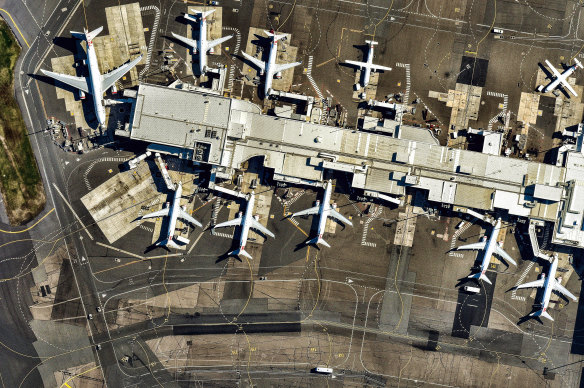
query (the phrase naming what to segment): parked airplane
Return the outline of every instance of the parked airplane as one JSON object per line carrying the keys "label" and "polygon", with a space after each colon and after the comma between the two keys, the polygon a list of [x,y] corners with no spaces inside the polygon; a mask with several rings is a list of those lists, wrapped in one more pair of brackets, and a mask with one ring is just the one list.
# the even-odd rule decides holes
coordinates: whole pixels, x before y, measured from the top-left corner
{"label": "parked airplane", "polygon": [[557,88],[565,88],[576,97],[578,96],[575,90],[571,87],[567,81],[567,78],[578,68],[584,68],[581,62],[576,58],[574,58],[575,64],[566,69],[565,71],[560,74],[550,62],[546,59],[545,61],[547,65],[553,73],[553,75],[548,73],[546,78],[550,79],[555,78],[546,86],[541,85],[536,89],[542,93],[546,93],[554,90]]}
{"label": "parked airplane", "polygon": [[547,310],[552,292],[555,291],[570,297],[572,300],[577,301],[577,298],[564,287],[561,284],[555,277],[558,264],[558,258],[554,256],[554,259],[550,266],[547,276],[543,273],[540,279],[517,286],[516,289],[529,288],[544,287],[544,292],[541,303],[539,305],[541,309],[529,315],[535,317],[542,316],[554,322],[554,319],[548,314]]}
{"label": "parked airplane", "polygon": [[498,234],[501,228],[501,219],[498,218],[489,238],[485,236],[481,242],[456,247],[455,250],[480,250],[484,251],[483,257],[479,272],[469,275],[468,278],[481,279],[490,284],[492,284],[491,282],[485,274],[488,268],[491,258],[494,254],[516,266],[516,262],[510,257],[508,253],[503,250],[497,241]]}
{"label": "parked airplane", "polygon": [[112,93],[118,93],[114,83],[123,76],[138,63],[142,60],[142,55],[110,72],[102,75],[100,72],[93,42],[93,39],[102,31],[103,27],[100,27],[90,32],[85,28],[83,33],[71,31],[72,36],[87,42],[87,58],[84,62],[88,68],[89,77],[80,77],[63,74],[59,74],[41,69],[42,73],[48,76],[73,87],[79,90],[79,95],[81,99],[85,99],[85,93],[89,93],[93,96],[95,112],[100,125],[104,125],[106,117],[103,95],[108,88],[112,87]]}
{"label": "parked airplane", "polygon": [[195,17],[185,13],[184,18],[190,21],[199,22],[199,39],[197,40],[190,39],[176,34],[172,32],[173,37],[181,41],[192,48],[194,55],[198,53],[199,61],[199,67],[201,74],[205,74],[207,70],[207,52],[214,54],[214,47],[224,42],[233,37],[233,35],[226,36],[212,41],[207,41],[207,25],[206,20],[207,16],[215,12],[215,8],[209,11],[201,11],[195,10]]}
{"label": "parked airplane", "polygon": [[255,199],[253,191],[252,193],[248,195],[246,209],[244,214],[240,211],[238,215],[238,218],[215,225],[213,229],[232,226],[241,226],[239,244],[239,248],[228,253],[229,256],[244,256],[251,260],[252,258],[245,250],[249,229],[253,229],[257,230],[265,235],[275,238],[275,235],[271,232],[258,221],[258,215],[254,216],[252,215]]}
{"label": "parked airplane", "polygon": [[356,89],[360,91],[361,87],[365,88],[369,84],[370,76],[371,71],[391,71],[393,68],[373,64],[372,62],[373,58],[374,46],[378,44],[376,41],[366,40],[366,42],[369,46],[368,54],[366,62],[362,62],[349,60],[346,60],[345,63],[359,67],[362,71],[361,75],[362,87],[360,83],[356,83]]}
{"label": "parked airplane", "polygon": [[[182,182],[179,182],[177,187],[175,193],[172,203],[166,203],[166,207],[164,209],[142,216],[141,219],[155,218],[169,216],[170,218],[165,239],[155,244],[158,246],[169,246],[178,250],[179,246],[173,241],[177,218],[179,218],[192,224],[197,226],[202,227],[201,223],[185,212],[185,208],[180,206],[180,202],[182,191]],[[189,244],[189,240],[182,238],[177,238],[177,240],[185,244]]]}
{"label": "parked airplane", "polygon": [[322,203],[317,200],[316,206],[293,214],[292,217],[307,215],[318,214],[320,218],[319,219],[317,237],[307,241],[306,244],[321,244],[330,248],[330,246],[322,237],[325,231],[325,227],[328,217],[336,219],[344,223],[352,226],[351,220],[350,221],[335,210],[336,205],[330,205],[330,199],[332,191],[332,183],[330,179],[327,183]]}
{"label": "parked airplane", "polygon": [[292,68],[301,64],[303,62],[298,62],[283,64],[276,64],[275,62],[277,54],[277,41],[285,37],[285,35],[276,35],[273,31],[264,31],[268,36],[272,38],[270,48],[269,56],[267,62],[264,62],[242,51],[242,55],[260,69],[260,76],[265,74],[264,91],[264,98],[268,98],[271,92],[272,81],[274,77],[278,79],[282,78],[282,71]]}

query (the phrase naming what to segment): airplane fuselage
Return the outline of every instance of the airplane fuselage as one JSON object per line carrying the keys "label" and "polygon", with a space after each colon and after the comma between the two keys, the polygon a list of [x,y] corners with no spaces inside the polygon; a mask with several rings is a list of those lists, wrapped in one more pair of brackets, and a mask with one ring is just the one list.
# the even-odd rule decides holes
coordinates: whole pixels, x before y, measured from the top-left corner
{"label": "airplane fuselage", "polygon": [[330,180],[327,184],[324,195],[323,200],[320,205],[320,211],[319,209],[320,216],[318,226],[318,238],[321,239],[325,231],[325,227],[329,215],[330,209],[331,185],[332,187]]}
{"label": "airplane fuselage", "polygon": [[170,205],[169,214],[168,212],[169,218],[169,222],[167,230],[167,240],[170,241],[173,239],[180,207],[180,201],[182,193],[182,182],[179,182],[172,202]]}
{"label": "airplane fuselage", "polygon": [[254,195],[250,193],[250,197],[247,203],[245,213],[241,216],[244,218],[241,227],[239,246],[242,251],[245,251],[245,248],[251,223],[251,219],[253,216],[253,211],[255,199]]}
{"label": "airplane fuselage", "polygon": [[277,53],[277,42],[275,38],[276,37],[272,37],[272,41],[270,47],[269,57],[266,66],[265,76],[264,89],[264,96],[267,97],[270,95],[272,83],[274,75],[274,71],[273,71]]}
{"label": "airplane fuselage", "polygon": [[571,66],[566,70],[559,76],[553,81],[546,86],[543,90],[544,94],[545,93],[555,90],[562,82],[562,81],[566,81],[569,76],[574,73],[578,65],[577,66],[576,64]]}
{"label": "airplane fuselage", "polygon": [[201,16],[199,24],[199,38],[198,42],[199,60],[199,68],[201,73],[205,73],[207,65],[207,34],[206,17]]}
{"label": "airplane fuselage", "polygon": [[89,75],[89,85],[93,98],[96,115],[98,121],[101,125],[105,124],[106,115],[103,100],[103,94],[104,92],[101,88],[101,75],[92,39],[87,41],[87,64]]}
{"label": "airplane fuselage", "polygon": [[553,285],[549,283],[555,278],[556,270],[557,270],[558,260],[554,259],[551,265],[548,273],[545,277],[544,284],[544,293],[542,299],[541,307],[544,312],[546,311],[553,291]]}
{"label": "airplane fuselage", "polygon": [[[365,87],[369,84],[371,72],[371,68],[369,67],[364,68],[366,69],[362,69],[362,81],[363,87]],[[369,66],[370,65],[372,64],[374,48],[374,45],[370,44],[366,62]]]}
{"label": "airplane fuselage", "polygon": [[501,219],[498,219],[496,223],[490,236],[489,237],[485,247],[484,254],[481,265],[480,269],[483,274],[485,274],[487,270],[490,263],[492,257],[494,253],[496,244],[498,244],[497,240],[500,228],[501,228]]}

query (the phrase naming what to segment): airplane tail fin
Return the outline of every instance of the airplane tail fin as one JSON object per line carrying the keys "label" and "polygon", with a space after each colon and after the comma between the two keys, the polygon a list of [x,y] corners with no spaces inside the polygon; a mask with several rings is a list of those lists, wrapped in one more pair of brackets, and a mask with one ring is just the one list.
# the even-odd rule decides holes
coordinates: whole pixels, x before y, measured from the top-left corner
{"label": "airplane tail fin", "polygon": [[180,249],[180,247],[172,240],[171,240],[166,239],[157,243],[156,242],[156,246],[163,246],[170,247],[176,249]]}
{"label": "airplane tail fin", "polygon": [[554,321],[554,320],[548,312],[543,309],[542,309],[530,314],[530,316],[537,317],[541,316],[546,318],[552,321]]}
{"label": "airplane tail fin", "polygon": [[268,37],[273,37],[274,42],[275,41],[277,41],[285,37],[287,35],[278,35],[269,31],[265,30],[264,31]]}
{"label": "airplane tail fin", "polygon": [[468,278],[480,279],[484,281],[489,284],[493,284],[492,283],[488,278],[486,275],[481,272],[477,272],[477,273],[469,275]]}
{"label": "airplane tail fin", "polygon": [[[205,18],[209,15],[215,12],[215,9],[210,9],[212,10],[206,11],[194,10],[195,15],[202,17],[200,18]],[[187,17],[188,15],[185,15],[185,19]]]}
{"label": "airplane tail fin", "polygon": [[317,237],[307,241],[306,244],[312,244],[316,245],[320,244],[326,247],[330,248],[330,246],[324,239]]}
{"label": "airplane tail fin", "polygon": [[370,40],[368,40],[364,41],[370,45],[378,45],[378,42]]}
{"label": "airplane tail fin", "polygon": [[230,256],[243,256],[251,260],[253,257],[243,249],[242,250],[241,248],[230,252],[229,253]]}
{"label": "airplane tail fin", "polygon": [[91,41],[98,35],[102,32],[103,28],[103,26],[102,26],[90,32],[88,32],[86,28],[83,32],[79,32],[71,31],[72,36],[78,39],[82,40]]}

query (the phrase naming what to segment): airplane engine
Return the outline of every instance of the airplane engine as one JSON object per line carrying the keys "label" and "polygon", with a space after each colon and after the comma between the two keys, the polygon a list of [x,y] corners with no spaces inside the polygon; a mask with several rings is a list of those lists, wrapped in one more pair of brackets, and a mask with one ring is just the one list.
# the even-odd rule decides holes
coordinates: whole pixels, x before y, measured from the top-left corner
{"label": "airplane engine", "polygon": [[115,84],[116,83],[114,83],[111,88],[111,93],[113,94],[117,94],[117,88]]}
{"label": "airplane engine", "polygon": [[259,220],[259,216],[257,215],[255,215],[253,216],[256,221],[258,221]]}
{"label": "airplane engine", "polygon": [[210,48],[209,51],[210,54],[214,54],[215,52],[214,48]]}
{"label": "airplane engine", "polygon": [[315,202],[316,206],[320,206],[320,200],[316,200],[316,204]]}
{"label": "airplane engine", "polygon": [[83,100],[84,98],[85,100],[85,92],[81,90],[77,90],[79,91],[79,98]]}
{"label": "airplane engine", "polygon": [[277,72],[275,75],[276,80],[277,79],[281,79],[282,78],[282,74],[281,72]]}
{"label": "airplane engine", "polygon": [[165,205],[166,209],[167,208],[170,206],[170,202],[166,202]]}
{"label": "airplane engine", "polygon": [[331,208],[336,209],[337,208],[337,204],[335,203],[334,202],[331,206]]}
{"label": "airplane engine", "polygon": [[182,210],[186,212],[186,206],[182,205],[184,206],[181,206]]}
{"label": "airplane engine", "polygon": [[241,211],[238,213],[238,218],[242,218],[243,214]]}
{"label": "airplane engine", "polygon": [[263,76],[265,72],[263,71],[265,70],[260,70],[260,76]]}
{"label": "airplane engine", "polygon": [[355,86],[354,85],[356,91],[358,91],[362,88],[361,87],[360,83],[356,83]]}

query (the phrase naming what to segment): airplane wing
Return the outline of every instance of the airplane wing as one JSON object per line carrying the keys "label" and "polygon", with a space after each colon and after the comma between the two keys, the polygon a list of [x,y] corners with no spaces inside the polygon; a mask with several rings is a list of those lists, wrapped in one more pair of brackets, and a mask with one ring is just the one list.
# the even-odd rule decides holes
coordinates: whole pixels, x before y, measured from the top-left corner
{"label": "airplane wing", "polygon": [[555,77],[560,77],[561,75],[549,61],[549,60],[546,59],[545,61],[547,65],[551,70],[553,73]]}
{"label": "airplane wing", "polygon": [[181,209],[179,209],[178,217],[189,222],[194,225],[199,226],[197,227],[202,227],[202,224],[195,219],[187,213]]}
{"label": "airplane wing", "polygon": [[494,250],[494,252],[505,260],[517,266],[516,262],[511,258],[509,254],[502,249],[497,243]]}
{"label": "airplane wing", "polygon": [[308,215],[317,214],[319,213],[320,206],[316,206],[302,211],[297,212],[292,215],[292,217]]}
{"label": "airplane wing", "polygon": [[273,238],[275,238],[275,235],[261,224],[259,221],[255,220],[255,218],[251,218],[251,228],[258,230],[264,234]]}
{"label": "airplane wing", "polygon": [[139,62],[142,60],[142,54],[140,56],[129,62],[128,62],[114,70],[101,76],[102,80],[102,89],[104,92],[114,84],[118,80],[123,76]]}
{"label": "airplane wing", "polygon": [[569,84],[565,79],[560,79],[560,81],[562,85],[562,87],[566,88],[574,97],[577,97],[578,95],[574,89]]}
{"label": "airplane wing", "polygon": [[374,64],[367,66],[373,71],[391,71],[392,69],[392,68],[384,66],[379,65],[375,65]]}
{"label": "airplane wing", "polygon": [[338,220],[344,223],[352,226],[352,222],[340,214],[340,213],[333,209],[330,209],[329,216]]}
{"label": "airplane wing", "polygon": [[569,291],[564,287],[556,280],[554,280],[553,287],[554,290],[561,293],[562,294],[571,298],[572,300],[577,301],[577,298]]}
{"label": "airplane wing", "polygon": [[187,38],[176,34],[173,32],[172,31],[172,36],[176,39],[182,42],[196,50],[197,48],[197,41],[192,39]]}
{"label": "airplane wing", "polygon": [[454,248],[457,250],[484,250],[486,245],[486,242],[484,241],[483,241],[475,243],[461,246]]}
{"label": "airplane wing", "polygon": [[161,209],[161,210],[150,213],[141,217],[141,219],[155,218],[160,217],[167,216],[169,211],[169,207],[168,207]]}
{"label": "airplane wing", "polygon": [[367,65],[367,63],[363,62],[349,60],[345,60],[344,63],[345,63],[356,66],[360,68],[368,66]]}
{"label": "airplane wing", "polygon": [[517,286],[516,289],[527,288],[534,288],[543,287],[545,279],[543,278],[534,281],[522,284]]}
{"label": "airplane wing", "polygon": [[265,71],[265,63],[262,61],[256,58],[255,58],[248,54],[244,52],[241,52],[241,53],[244,57],[250,61],[257,67],[263,71]]}
{"label": "airplane wing", "polygon": [[89,88],[87,83],[87,79],[84,77],[80,77],[63,74],[56,73],[48,71],[41,69],[41,72],[47,76],[55,79],[66,84],[71,86],[84,92],[89,93]]}
{"label": "airplane wing", "polygon": [[207,46],[206,49],[208,50],[228,40],[234,36],[232,35],[224,37],[207,42]]}
{"label": "airplane wing", "polygon": [[278,64],[274,64],[274,71],[275,73],[279,72],[292,68],[301,64],[303,62],[293,62],[295,63]]}
{"label": "airplane wing", "polygon": [[233,219],[232,220],[221,223],[218,224],[213,227],[213,229],[218,228],[234,226],[238,226],[241,225],[243,219],[242,217],[238,217]]}

